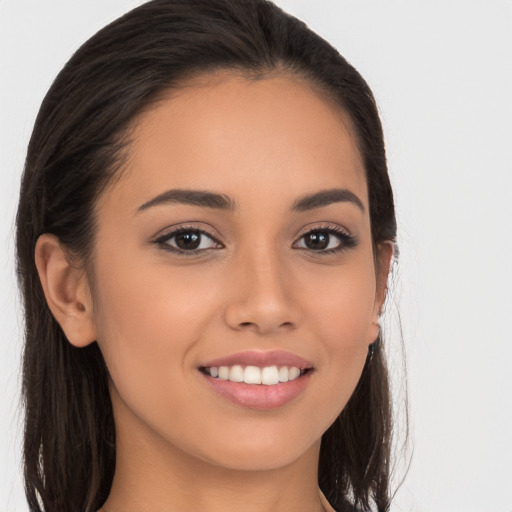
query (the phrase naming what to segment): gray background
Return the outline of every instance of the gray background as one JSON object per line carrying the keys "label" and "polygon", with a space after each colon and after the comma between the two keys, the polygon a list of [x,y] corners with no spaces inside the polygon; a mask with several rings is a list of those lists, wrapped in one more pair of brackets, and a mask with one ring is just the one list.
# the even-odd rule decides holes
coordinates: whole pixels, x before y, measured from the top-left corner
{"label": "gray background", "polygon": [[[386,320],[392,338],[389,348],[399,410],[405,399],[397,309],[400,313],[407,358],[411,436],[406,452],[395,459],[398,478],[412,453],[410,470],[398,493],[392,510],[422,512],[512,512],[512,266],[512,2],[508,0],[402,0],[280,0],[276,3],[303,20],[340,50],[366,78],[378,99],[385,130],[391,176],[395,191],[400,234],[401,257]],[[1,254],[0,431],[0,512],[25,512],[20,463],[19,366],[22,324],[14,274],[13,251],[13,221],[25,150],[38,107],[51,82],[74,50],[100,27],[141,2],[126,0],[0,0],[0,242],[5,249]],[[397,429],[403,433],[404,418],[401,414]]]}

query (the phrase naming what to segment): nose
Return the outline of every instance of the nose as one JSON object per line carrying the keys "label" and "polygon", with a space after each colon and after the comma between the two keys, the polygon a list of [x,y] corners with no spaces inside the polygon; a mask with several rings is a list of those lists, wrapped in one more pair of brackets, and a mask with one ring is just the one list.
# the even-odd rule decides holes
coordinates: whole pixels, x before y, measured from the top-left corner
{"label": "nose", "polygon": [[225,321],[230,328],[239,331],[253,332],[260,335],[274,334],[295,329],[298,325],[299,313],[293,291],[293,280],[290,271],[277,255],[273,255],[268,251],[260,251],[249,255],[241,256],[230,276],[230,289],[229,298],[224,312]]}

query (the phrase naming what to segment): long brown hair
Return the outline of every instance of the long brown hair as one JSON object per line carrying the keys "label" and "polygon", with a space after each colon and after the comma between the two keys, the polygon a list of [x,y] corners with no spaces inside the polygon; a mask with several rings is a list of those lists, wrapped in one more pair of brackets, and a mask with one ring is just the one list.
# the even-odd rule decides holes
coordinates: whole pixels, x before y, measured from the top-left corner
{"label": "long brown hair", "polygon": [[[100,508],[109,493],[115,468],[115,429],[108,387],[108,371],[96,342],[81,350],[70,345],[47,306],[34,262],[35,243],[42,233],[54,233],[69,251],[87,265],[95,239],[94,205],[105,186],[118,175],[129,139],[129,130],[139,114],[167,90],[182,87],[187,78],[220,70],[232,70],[256,80],[271,72],[286,72],[305,80],[350,116],[364,163],[369,193],[371,229],[374,244],[397,237],[392,191],[388,176],[382,130],[373,94],[360,74],[329,44],[300,21],[266,0],[155,0],[138,7],[98,32],[75,53],[55,80],[42,103],[29,144],[23,177],[17,219],[17,270],[23,297],[26,324],[22,389],[25,411],[24,450],[25,490],[31,512],[92,512]],[[372,345],[358,386],[342,413],[322,438],[318,484],[337,511],[352,510],[354,506],[367,510],[389,510],[390,443],[392,427],[388,377],[381,337]]]}

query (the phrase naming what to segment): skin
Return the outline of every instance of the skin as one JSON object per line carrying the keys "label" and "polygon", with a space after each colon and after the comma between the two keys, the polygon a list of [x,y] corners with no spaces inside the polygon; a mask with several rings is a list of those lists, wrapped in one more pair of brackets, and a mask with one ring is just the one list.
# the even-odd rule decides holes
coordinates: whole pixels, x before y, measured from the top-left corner
{"label": "skin", "polygon": [[[232,74],[201,79],[165,98],[135,123],[123,176],[104,191],[96,206],[98,228],[93,258],[93,287],[85,274],[70,266],[56,238],[44,234],[37,243],[36,260],[49,305],[73,345],[84,346],[97,339],[109,369],[117,437],[117,465],[111,493],[101,512],[162,511],[201,511],[242,510],[247,512],[321,510],[316,477],[321,436],[347,404],[362,372],[369,344],[376,340],[392,246],[383,243],[374,255],[371,241],[367,186],[361,159],[347,117],[298,79],[283,74],[253,82]],[[315,368],[304,391],[287,405],[270,410],[250,409],[231,402],[213,392],[197,368],[207,361],[246,350],[269,351],[283,349],[311,361]],[[237,206],[230,210],[168,202],[138,210],[141,206],[169,189],[208,191],[228,195]],[[155,240],[182,225],[206,231],[215,241],[204,237],[198,254],[174,253]],[[360,199],[362,208],[352,201],[340,201],[302,212],[290,208],[300,196],[330,189],[347,189]],[[343,248],[330,254],[306,247],[304,234],[335,227],[352,236],[354,246],[329,233],[330,246]]]}

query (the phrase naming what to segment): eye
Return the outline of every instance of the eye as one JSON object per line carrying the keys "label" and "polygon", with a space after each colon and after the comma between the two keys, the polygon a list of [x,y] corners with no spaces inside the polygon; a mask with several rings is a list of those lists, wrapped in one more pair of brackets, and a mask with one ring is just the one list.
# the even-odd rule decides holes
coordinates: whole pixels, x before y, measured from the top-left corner
{"label": "eye", "polygon": [[179,228],[156,239],[155,243],[162,247],[163,249],[175,252],[184,253],[195,254],[202,251],[210,249],[216,249],[224,246],[205,231],[193,228]]}
{"label": "eye", "polygon": [[355,238],[347,233],[338,228],[328,227],[330,228],[320,228],[311,230],[300,237],[294,248],[304,249],[321,253],[331,253],[340,251],[352,247],[356,244]]}

